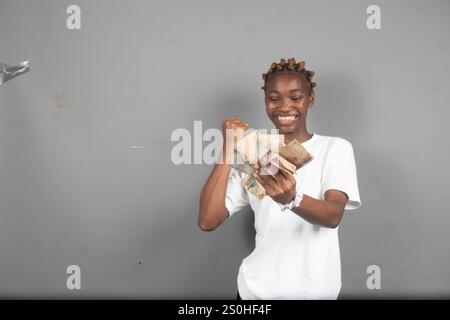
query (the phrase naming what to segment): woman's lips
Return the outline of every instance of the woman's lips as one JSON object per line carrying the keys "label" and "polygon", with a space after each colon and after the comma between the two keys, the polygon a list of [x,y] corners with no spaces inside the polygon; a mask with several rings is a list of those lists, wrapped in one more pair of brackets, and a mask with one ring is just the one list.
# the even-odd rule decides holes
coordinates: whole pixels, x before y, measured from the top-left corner
{"label": "woman's lips", "polygon": [[288,126],[293,124],[298,118],[300,116],[296,115],[292,115],[288,116],[274,116],[274,117],[280,125],[284,126]]}

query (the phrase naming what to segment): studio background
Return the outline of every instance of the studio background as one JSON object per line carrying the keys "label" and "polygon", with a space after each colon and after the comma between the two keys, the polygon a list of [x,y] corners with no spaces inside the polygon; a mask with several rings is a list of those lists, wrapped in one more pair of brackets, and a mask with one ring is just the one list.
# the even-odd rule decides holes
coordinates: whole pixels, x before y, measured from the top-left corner
{"label": "studio background", "polygon": [[[449,296],[450,278],[448,187],[449,139],[450,1],[99,1],[0,0],[0,62],[14,64],[30,59],[31,71],[0,86],[0,297],[119,298],[235,298],[238,266],[254,247],[253,212],[242,210],[212,233],[202,232],[196,225],[200,191],[212,168],[209,164],[177,166],[171,162],[172,131],[184,127],[192,133],[195,119],[203,121],[203,130],[220,127],[222,121],[231,116],[239,117],[255,128],[274,128],[265,115],[261,75],[273,61],[292,56],[306,61],[306,68],[316,72],[316,102],[309,114],[309,130],[314,133],[344,137],[354,145],[362,207],[355,211],[347,211],[339,228],[342,266],[342,297],[412,297]],[[66,267],[73,264],[81,267],[81,290],[66,289]],[[73,3],[81,7],[81,30],[66,29],[67,7]],[[380,5],[382,30],[368,30],[366,8],[372,4]],[[368,290],[366,267],[377,264],[381,269],[381,290]]]}

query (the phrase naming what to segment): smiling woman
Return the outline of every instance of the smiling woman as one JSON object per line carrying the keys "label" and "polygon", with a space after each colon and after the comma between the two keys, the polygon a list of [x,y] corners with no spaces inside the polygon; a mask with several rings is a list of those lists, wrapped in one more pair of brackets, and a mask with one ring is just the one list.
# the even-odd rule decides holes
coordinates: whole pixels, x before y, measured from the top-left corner
{"label": "smiling woman", "polygon": [[[310,80],[315,73],[304,69],[304,62],[296,63],[294,57],[271,65],[269,71],[263,75],[266,111],[268,116],[283,137],[286,144],[296,139],[314,158],[307,166],[297,169],[294,173],[281,170],[268,174],[261,174],[260,169],[256,169],[253,175],[264,189],[267,196],[259,198],[250,193],[242,186],[247,174],[230,167],[229,162],[216,164],[201,193],[198,224],[202,230],[212,231],[229,217],[249,205],[254,210],[256,234],[255,248],[249,256],[242,261],[238,276],[238,296],[245,300],[288,299],[337,299],[341,286],[340,260],[337,230],[345,209],[355,209],[361,206],[352,144],[343,138],[325,136],[308,132],[306,122],[308,111],[314,104],[314,88],[316,84]],[[247,129],[246,124],[236,118],[231,118],[223,122],[223,134],[229,129]],[[224,138],[223,154],[228,154],[230,147]]]}
{"label": "smiling woman", "polygon": [[265,82],[263,88],[265,95],[266,110],[270,119],[279,130],[281,134],[288,134],[286,144],[296,136],[305,138],[309,137],[306,130],[306,119],[308,108],[312,107],[314,103],[314,93],[313,89],[317,85],[311,80],[315,72],[306,70],[304,60],[297,64],[294,57],[287,60],[281,58],[280,63],[272,63],[267,73],[263,73],[262,77]]}

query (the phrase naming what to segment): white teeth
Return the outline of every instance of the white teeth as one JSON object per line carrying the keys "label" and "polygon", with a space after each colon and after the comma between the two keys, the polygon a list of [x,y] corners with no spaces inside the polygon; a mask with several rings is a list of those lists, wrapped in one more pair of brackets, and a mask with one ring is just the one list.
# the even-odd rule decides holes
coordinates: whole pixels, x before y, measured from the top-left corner
{"label": "white teeth", "polygon": [[291,121],[296,119],[296,116],[277,116],[278,120],[283,121]]}

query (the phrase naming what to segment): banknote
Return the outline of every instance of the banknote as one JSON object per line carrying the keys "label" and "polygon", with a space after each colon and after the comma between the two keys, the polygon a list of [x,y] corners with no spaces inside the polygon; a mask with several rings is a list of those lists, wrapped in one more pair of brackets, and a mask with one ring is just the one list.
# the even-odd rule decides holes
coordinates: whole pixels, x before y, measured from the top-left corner
{"label": "banknote", "polygon": [[261,174],[269,174],[274,175],[280,170],[287,172],[291,174],[294,174],[296,170],[296,166],[291,163],[284,158],[279,154],[270,150],[269,153],[261,158],[260,161],[261,171],[260,169]]}
{"label": "banknote", "polygon": [[242,180],[242,184],[247,191],[252,194],[260,200],[266,195],[266,193],[264,187],[251,175],[246,175]]}
{"label": "banknote", "polygon": [[314,159],[312,156],[301,144],[298,140],[294,139],[286,145],[281,147],[279,154],[285,159],[292,164],[298,169],[302,167]]}
{"label": "banknote", "polygon": [[247,191],[261,200],[266,194],[264,187],[252,176],[258,169],[261,174],[268,174],[275,175],[281,170],[290,174],[294,174],[299,169],[308,163],[313,159],[312,155],[295,139],[286,145],[284,142],[284,135],[278,134],[267,134],[257,131],[253,131],[245,136],[236,143],[235,151],[236,157],[239,161],[231,166],[244,173],[242,184]]}
{"label": "banknote", "polygon": [[255,130],[246,135],[235,144],[235,149],[242,157],[244,161],[252,164],[256,164],[261,157],[265,155],[271,150],[277,151],[284,146],[284,135],[280,134],[271,134],[263,133],[257,130]]}
{"label": "banknote", "polygon": [[5,82],[10,80],[17,76],[29,71],[30,70],[29,61],[25,61],[15,66],[11,66],[3,63],[0,63],[0,85]]}

